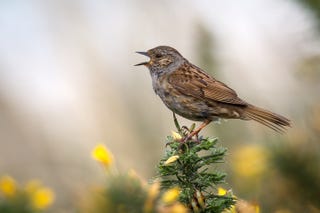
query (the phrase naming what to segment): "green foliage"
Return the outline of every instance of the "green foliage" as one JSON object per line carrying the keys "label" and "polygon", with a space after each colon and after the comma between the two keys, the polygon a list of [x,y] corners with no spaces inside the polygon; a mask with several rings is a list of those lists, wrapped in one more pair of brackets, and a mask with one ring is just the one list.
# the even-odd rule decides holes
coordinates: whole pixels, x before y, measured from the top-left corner
{"label": "green foliage", "polygon": [[26,193],[19,193],[13,197],[7,198],[9,197],[0,197],[0,212],[3,213],[33,213],[37,212],[30,204],[30,199],[27,195]]}
{"label": "green foliage", "polygon": [[[216,164],[224,163],[223,159],[226,153],[227,149],[222,147],[217,147],[217,138],[204,138],[200,137],[197,142],[191,139],[183,143],[169,135],[167,138],[167,147],[165,155],[161,160],[158,166],[158,171],[162,189],[169,189],[175,187],[179,187],[181,190],[179,200],[195,212],[221,212],[226,209],[231,207],[235,202],[235,201],[231,193],[227,193],[226,195],[217,195],[217,188],[218,184],[225,183],[226,174],[216,169]],[[184,137],[191,131],[184,127],[181,128],[175,120],[176,125],[181,135]],[[182,129],[189,130],[187,131],[182,131]],[[175,159],[173,161],[169,159]]]}
{"label": "green foliage", "polygon": [[97,209],[95,209],[95,212],[115,212],[113,213],[122,212],[139,213],[143,212],[144,204],[146,200],[147,196],[147,192],[138,178],[130,175],[125,174],[123,175],[119,175],[113,176],[108,178],[107,186],[104,190],[103,197]]}
{"label": "green foliage", "polygon": [[43,186],[41,182],[37,180],[33,180],[29,182],[23,187],[19,186],[11,176],[5,175],[0,178],[0,213],[36,213],[45,212],[49,206],[53,203],[54,199],[54,193],[50,188]]}
{"label": "green foliage", "polygon": [[[306,206],[310,204],[320,209],[319,196],[320,198],[320,187],[319,180],[320,176],[319,171],[320,167],[319,163],[320,159],[318,155],[310,150],[306,149],[301,149],[301,147],[294,147],[279,145],[273,150],[273,155],[272,160],[275,166],[282,175],[286,179],[290,180],[290,186],[292,191],[297,191],[300,193],[291,193],[291,197],[299,200],[299,206],[301,207]],[[291,207],[295,204],[290,204]]]}

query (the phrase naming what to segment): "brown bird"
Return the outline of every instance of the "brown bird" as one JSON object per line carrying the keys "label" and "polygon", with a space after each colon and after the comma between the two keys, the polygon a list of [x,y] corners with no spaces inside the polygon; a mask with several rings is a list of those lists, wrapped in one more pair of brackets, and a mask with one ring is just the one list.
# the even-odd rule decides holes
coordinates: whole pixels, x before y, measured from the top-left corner
{"label": "brown bird", "polygon": [[198,128],[190,133],[186,140],[187,140],[198,134],[203,128],[211,122],[220,118],[231,119],[254,120],[278,132],[283,132],[286,127],[290,127],[290,121],[286,118],[277,114],[250,104],[238,97],[236,92],[225,84],[217,80],[209,75],[204,71],[191,63],[181,55],[178,51],[171,47],[167,46],[159,46],[144,52],[136,52],[150,58],[149,62],[142,62],[134,66],[144,65],[149,69],[152,79],[152,83],[154,91],[162,100],[167,107],[174,112],[185,118],[196,121],[204,121]]}

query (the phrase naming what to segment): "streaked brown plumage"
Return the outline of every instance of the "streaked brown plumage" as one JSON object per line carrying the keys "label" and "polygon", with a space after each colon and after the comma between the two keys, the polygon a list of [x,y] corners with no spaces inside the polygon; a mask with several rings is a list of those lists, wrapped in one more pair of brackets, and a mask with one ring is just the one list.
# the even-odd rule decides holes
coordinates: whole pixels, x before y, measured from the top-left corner
{"label": "streaked brown plumage", "polygon": [[210,76],[198,67],[187,61],[178,51],[171,47],[165,46],[159,46],[144,52],[137,52],[137,53],[150,57],[150,61],[141,63],[136,65],[144,65],[148,67],[152,78],[152,82],[154,90],[160,97],[166,106],[174,112],[187,119],[204,122],[199,128],[192,133],[189,138],[198,133],[204,127],[212,121],[220,118],[231,119],[254,120],[278,132],[283,132],[285,128],[290,126],[290,121],[286,118],[280,115],[252,105],[244,101],[238,97],[235,91],[223,83]]}

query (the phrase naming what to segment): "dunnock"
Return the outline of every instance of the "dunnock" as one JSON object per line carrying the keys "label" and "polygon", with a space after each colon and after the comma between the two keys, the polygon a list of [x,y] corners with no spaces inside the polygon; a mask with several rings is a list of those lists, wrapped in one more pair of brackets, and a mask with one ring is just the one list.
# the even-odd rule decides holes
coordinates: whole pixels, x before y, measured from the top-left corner
{"label": "dunnock", "polygon": [[152,79],[152,83],[154,91],[162,100],[167,107],[174,112],[185,118],[196,121],[204,121],[196,130],[192,131],[186,139],[189,139],[196,135],[207,125],[211,122],[220,118],[231,119],[254,120],[278,132],[283,132],[286,127],[290,126],[290,121],[286,118],[282,116],[264,109],[254,106],[239,98],[234,90],[209,75],[201,69],[191,63],[181,55],[178,51],[171,47],[167,46],[159,46],[144,52],[136,52],[150,58],[149,62],[141,62],[135,66],[143,65],[149,68]]}

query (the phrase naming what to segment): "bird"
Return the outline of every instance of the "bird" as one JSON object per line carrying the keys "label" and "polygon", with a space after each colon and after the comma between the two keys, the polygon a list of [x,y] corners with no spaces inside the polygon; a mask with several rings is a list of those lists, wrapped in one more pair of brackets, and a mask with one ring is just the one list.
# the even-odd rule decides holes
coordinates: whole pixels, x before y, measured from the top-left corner
{"label": "bird", "polygon": [[160,97],[163,102],[172,112],[190,120],[203,122],[200,126],[194,130],[186,137],[184,141],[189,139],[196,135],[205,127],[213,121],[221,119],[230,119],[253,120],[262,124],[276,131],[281,133],[285,132],[286,128],[291,126],[290,120],[283,116],[251,104],[239,98],[235,90],[231,88],[224,83],[216,79],[197,66],[191,63],[185,58],[175,49],[169,46],[158,46],[145,52],[137,51],[136,53],[149,57],[149,61],[136,64],[135,66],[144,66],[148,68],[151,76],[154,92]]}

